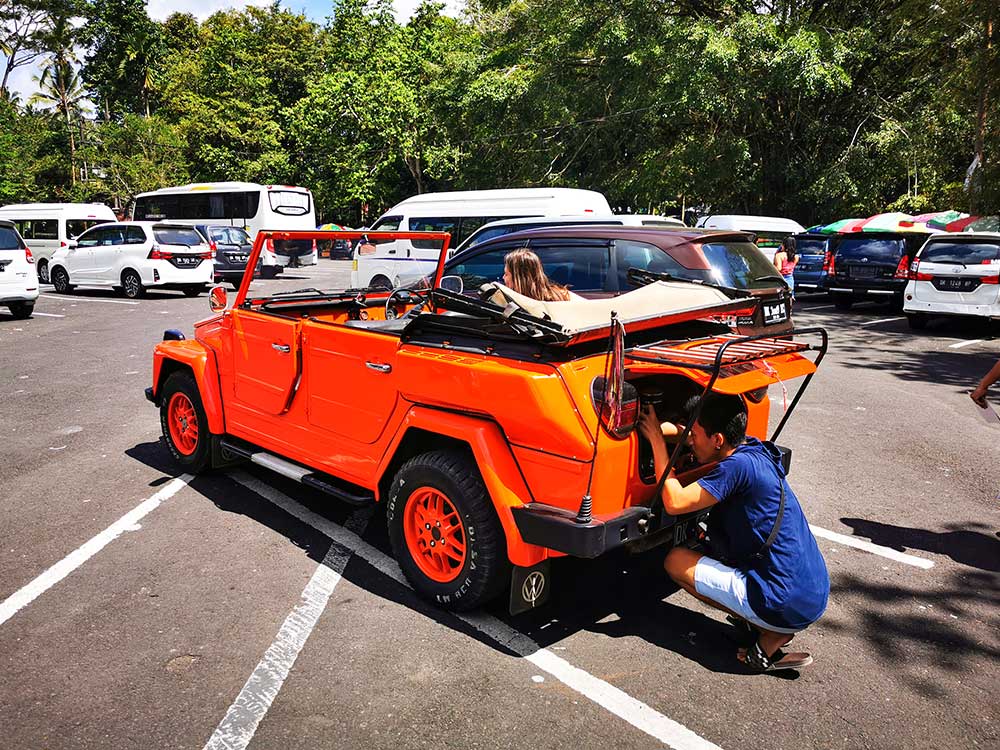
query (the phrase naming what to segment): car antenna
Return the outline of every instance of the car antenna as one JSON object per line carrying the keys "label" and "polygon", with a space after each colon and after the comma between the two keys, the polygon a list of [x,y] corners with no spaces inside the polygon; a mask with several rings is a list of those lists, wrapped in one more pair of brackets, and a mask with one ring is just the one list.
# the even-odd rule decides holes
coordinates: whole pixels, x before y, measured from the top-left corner
{"label": "car antenna", "polygon": [[[597,433],[595,436],[593,456],[591,461],[586,492],[582,498],[578,513],[574,520],[578,524],[589,524],[592,519],[592,498],[591,493],[594,470],[598,453],[598,445],[602,429],[601,420],[606,404],[610,411],[608,418],[610,425],[615,425],[620,415],[621,407],[620,401],[622,388],[624,383],[624,326],[618,318],[616,310],[611,312],[609,343],[605,371],[603,398],[598,408]],[[611,404],[607,402],[611,395]]]}

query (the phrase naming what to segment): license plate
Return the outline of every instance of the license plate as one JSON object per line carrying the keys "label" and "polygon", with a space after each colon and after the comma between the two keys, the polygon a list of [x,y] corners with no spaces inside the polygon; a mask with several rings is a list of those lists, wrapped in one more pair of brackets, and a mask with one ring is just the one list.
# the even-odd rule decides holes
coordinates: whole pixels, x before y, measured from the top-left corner
{"label": "license plate", "polygon": [[673,530],[674,545],[677,546],[686,541],[690,521],[675,523]]}
{"label": "license plate", "polygon": [[933,280],[933,284],[938,290],[947,291],[968,291],[978,287],[980,283],[978,279],[964,278],[944,278],[938,277]]}
{"label": "license plate", "polygon": [[248,259],[248,255],[229,255],[228,258],[229,262],[240,263],[246,263]]}
{"label": "license plate", "polygon": [[201,258],[197,258],[177,257],[176,259],[178,266],[191,266],[199,264],[201,262]]}
{"label": "license plate", "polygon": [[787,312],[784,303],[763,304],[763,321],[765,325],[780,323],[787,320]]}
{"label": "license plate", "polygon": [[876,269],[872,266],[850,266],[850,276],[858,278],[873,278],[876,274]]}

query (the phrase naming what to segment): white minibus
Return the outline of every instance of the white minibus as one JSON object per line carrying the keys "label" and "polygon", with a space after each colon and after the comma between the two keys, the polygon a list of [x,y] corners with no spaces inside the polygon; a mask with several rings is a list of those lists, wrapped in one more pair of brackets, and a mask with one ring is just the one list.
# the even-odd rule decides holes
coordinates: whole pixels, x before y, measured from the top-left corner
{"label": "white minibus", "polygon": [[116,217],[112,209],[101,203],[80,204],[64,203],[9,204],[0,208],[0,218],[12,221],[34,257],[39,278],[42,283],[49,283],[49,267],[52,256],[60,247],[66,247],[69,241],[75,239],[86,230],[98,224],[115,221]]}
{"label": "white minibus", "polygon": [[[449,247],[455,248],[480,227],[496,220],[529,217],[571,215],[611,215],[611,208],[603,195],[596,191],[562,188],[527,188],[427,193],[410,197],[383,214],[371,227],[371,231],[423,231],[452,233]],[[351,285],[357,288],[373,286],[396,287],[424,277],[433,271],[439,255],[440,243],[432,240],[399,240],[385,243],[359,243],[355,249]]]}
{"label": "white minibus", "polygon": [[751,233],[756,236],[755,242],[768,258],[772,260],[783,240],[788,236],[804,232],[805,228],[796,221],[785,218],[748,215],[707,215],[698,219],[695,227],[741,231]]}
{"label": "white minibus", "polygon": [[[132,206],[132,220],[166,220],[192,225],[204,224],[236,226],[245,229],[253,239],[260,230],[311,230],[316,228],[314,201],[310,191],[303,187],[234,182],[217,182],[171,187],[137,195]],[[317,264],[316,242],[309,240],[269,240],[262,252],[262,276],[270,278],[287,266]]]}

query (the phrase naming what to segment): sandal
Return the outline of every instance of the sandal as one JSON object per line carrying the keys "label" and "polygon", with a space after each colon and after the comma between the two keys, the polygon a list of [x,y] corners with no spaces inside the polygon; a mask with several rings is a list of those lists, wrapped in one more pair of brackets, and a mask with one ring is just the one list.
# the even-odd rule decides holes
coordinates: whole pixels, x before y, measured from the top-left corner
{"label": "sandal", "polygon": [[798,669],[812,664],[813,660],[810,654],[803,652],[787,653],[779,648],[770,657],[764,653],[757,639],[746,651],[743,663],[754,672],[759,673],[788,669]]}

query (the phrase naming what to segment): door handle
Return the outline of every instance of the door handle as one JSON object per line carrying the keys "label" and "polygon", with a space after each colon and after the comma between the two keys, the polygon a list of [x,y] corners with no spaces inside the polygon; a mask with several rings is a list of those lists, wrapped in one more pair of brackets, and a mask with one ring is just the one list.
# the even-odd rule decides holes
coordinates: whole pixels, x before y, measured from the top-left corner
{"label": "door handle", "polygon": [[391,364],[380,363],[368,361],[366,361],[366,367],[372,370],[383,373],[387,373],[391,372],[392,368]]}
{"label": "door handle", "polygon": [[290,353],[290,345],[281,344],[277,343],[272,343],[272,348],[277,351],[281,353]]}

